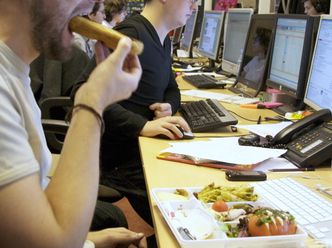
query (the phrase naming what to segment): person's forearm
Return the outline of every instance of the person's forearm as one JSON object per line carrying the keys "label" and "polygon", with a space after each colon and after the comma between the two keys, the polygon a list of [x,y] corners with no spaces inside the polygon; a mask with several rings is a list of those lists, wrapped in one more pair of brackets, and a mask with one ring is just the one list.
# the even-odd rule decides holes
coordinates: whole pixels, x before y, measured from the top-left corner
{"label": "person's forearm", "polygon": [[80,109],[73,116],[66,138],[56,171],[49,185],[46,190],[46,193],[59,226],[65,231],[68,236],[81,237],[76,240],[83,240],[88,231],[94,210],[97,194],[99,175],[99,155],[100,133],[100,124],[98,120],[93,114],[86,110]]}

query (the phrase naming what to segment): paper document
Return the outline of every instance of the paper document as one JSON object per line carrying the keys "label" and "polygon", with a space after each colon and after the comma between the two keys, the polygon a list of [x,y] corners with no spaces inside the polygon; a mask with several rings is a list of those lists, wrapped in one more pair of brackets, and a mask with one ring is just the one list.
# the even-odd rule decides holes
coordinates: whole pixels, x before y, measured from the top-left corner
{"label": "paper document", "polygon": [[267,172],[272,169],[297,169],[299,168],[292,163],[284,158],[271,158],[273,159],[269,159],[263,162],[253,169],[256,171],[260,171]]}
{"label": "paper document", "polygon": [[176,54],[177,52],[177,57],[182,58],[188,58],[189,57],[189,53],[186,51],[181,49],[177,49]]}
{"label": "paper document", "polygon": [[260,136],[265,137],[268,135],[270,135],[273,137],[283,129],[288,126],[292,124],[294,122],[287,121],[286,122],[282,122],[274,124],[267,124],[249,125],[237,125],[238,128],[242,128],[247,130]]}
{"label": "paper document", "polygon": [[217,93],[209,92],[201,90],[189,90],[185,91],[181,91],[181,93],[182,95],[198,97],[203,98],[212,99],[216,99],[216,100],[228,103],[239,104],[246,104],[255,103],[259,101],[259,98],[250,98],[242,97],[237,95],[227,94]]}
{"label": "paper document", "polygon": [[168,152],[170,153],[181,154],[202,159],[217,161],[235,164],[256,164],[266,160],[270,158],[275,158],[280,156],[287,151],[283,149],[271,149],[258,147],[246,146],[242,146],[238,145],[238,137],[228,137],[226,138],[222,138],[214,139],[207,141],[181,142],[174,142],[170,143],[171,147],[161,151],[161,153]]}

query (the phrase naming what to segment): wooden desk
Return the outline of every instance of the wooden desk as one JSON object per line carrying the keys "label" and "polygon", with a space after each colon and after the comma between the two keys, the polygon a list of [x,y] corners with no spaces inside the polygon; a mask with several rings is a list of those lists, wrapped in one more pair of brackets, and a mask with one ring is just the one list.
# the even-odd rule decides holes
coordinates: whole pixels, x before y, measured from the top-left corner
{"label": "wooden desk", "polygon": [[[167,248],[180,247],[152,198],[149,191],[154,188],[165,187],[192,187],[196,186],[201,187],[211,183],[233,185],[240,184],[244,182],[230,182],[225,179],[225,173],[218,169],[208,168],[157,159],[156,156],[165,148],[169,147],[169,143],[174,141],[143,137],[140,137],[140,148],[147,189],[149,193],[149,198],[154,224],[157,239],[159,248]],[[272,179],[289,176],[309,187],[314,188],[316,184],[327,185],[332,185],[332,171],[329,167],[312,172],[286,173],[275,173],[277,172],[268,173],[268,179]],[[238,105],[222,103],[225,107],[239,115],[252,120],[257,120],[260,115],[263,118],[268,116],[271,117],[277,115],[273,111],[265,109],[252,109],[242,108]],[[203,136],[234,136],[246,133],[244,130],[240,130],[236,133],[232,133],[230,128],[224,128],[221,133],[195,133],[196,137]],[[190,89],[194,89],[194,87],[187,83],[179,77],[177,79],[181,90]],[[308,238],[307,243],[309,247],[319,247],[312,239]],[[250,122],[237,116],[240,124],[255,124],[254,122]],[[213,92],[228,93],[233,94],[226,89],[215,90],[214,88]],[[197,98],[191,97],[182,97],[182,100],[198,100]],[[332,200],[322,196],[331,201]]]}
{"label": "wooden desk", "polygon": [[[161,160],[156,158],[157,154],[163,149],[168,147],[170,141],[144,137],[140,137],[140,146],[145,177],[149,198],[154,224],[157,239],[159,248],[167,248],[180,247],[152,198],[149,191],[153,188],[166,187],[180,187],[204,186],[212,182],[219,184],[223,184],[232,185],[241,184],[241,182],[230,182],[225,179],[225,175],[223,171],[216,169],[202,167]],[[290,176],[301,183],[312,188],[317,184],[328,185],[332,185],[332,170],[329,168],[324,168],[314,172],[286,173],[268,173],[268,179],[271,179]],[[309,247],[319,247],[312,239],[308,238],[307,243]],[[325,198],[331,201],[331,199]]]}

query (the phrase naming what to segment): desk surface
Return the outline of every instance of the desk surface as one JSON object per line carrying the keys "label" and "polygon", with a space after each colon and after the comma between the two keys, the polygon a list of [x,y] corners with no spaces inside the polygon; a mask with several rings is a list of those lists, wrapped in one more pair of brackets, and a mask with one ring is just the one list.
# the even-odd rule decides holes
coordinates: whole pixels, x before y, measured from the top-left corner
{"label": "desk surface", "polygon": [[[161,140],[152,138],[140,137],[140,144],[143,164],[147,187],[148,191],[153,188],[166,187],[180,187],[204,186],[212,182],[219,184],[236,185],[244,182],[230,182],[226,180],[224,172],[218,169],[208,168],[173,162],[162,160],[156,158],[157,154],[163,149],[168,148],[170,140]],[[317,184],[328,185],[332,185],[332,170],[328,168],[324,168],[314,172],[284,173],[276,173],[274,172],[268,173],[268,179],[271,179],[290,176],[301,183],[312,188]],[[156,236],[159,244],[159,248],[164,248],[180,247],[152,198],[149,191],[149,197],[152,214],[154,222]],[[308,239],[308,245],[313,244],[312,240]]]}
{"label": "desk surface", "polygon": [[[226,180],[224,172],[218,169],[207,168],[180,163],[161,160],[156,158],[160,151],[168,147],[170,140],[165,140],[143,137],[139,138],[143,166],[147,188],[149,195],[150,204],[155,227],[155,231],[159,248],[167,248],[180,247],[152,198],[149,191],[153,188],[162,187],[181,187],[204,186],[212,182],[219,184],[225,184],[232,185],[241,184],[241,182],[230,182]],[[312,188],[319,183],[323,185],[332,185],[332,170],[329,168],[324,168],[314,171],[316,172],[280,173],[272,172],[268,174],[268,179],[272,179],[289,176],[309,187]],[[276,114],[269,110],[249,109],[245,109],[229,104],[225,104],[227,108],[232,110],[239,114],[247,117],[251,119],[257,119],[259,115],[264,116],[272,116]],[[309,247],[317,247],[312,239],[308,238],[307,243]],[[247,121],[239,119],[240,124],[248,124]],[[235,135],[226,130],[226,135]]]}

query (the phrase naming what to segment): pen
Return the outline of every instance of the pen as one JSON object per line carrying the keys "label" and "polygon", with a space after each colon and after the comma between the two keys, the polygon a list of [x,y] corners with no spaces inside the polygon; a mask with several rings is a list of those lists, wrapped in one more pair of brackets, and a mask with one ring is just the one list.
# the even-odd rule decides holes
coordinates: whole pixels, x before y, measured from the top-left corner
{"label": "pen", "polygon": [[263,109],[266,107],[262,104],[241,104],[240,107],[245,108],[259,109]]}
{"label": "pen", "polygon": [[286,169],[288,168],[282,169],[271,169],[268,171],[273,172],[289,172],[304,171],[315,171],[315,168],[313,167],[309,167],[307,168],[290,168]]}

